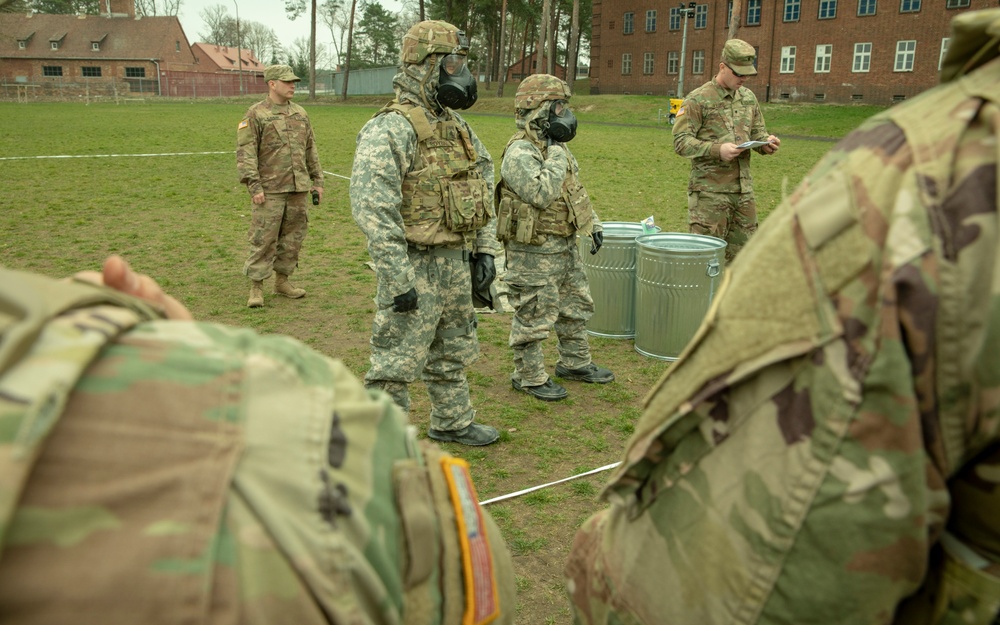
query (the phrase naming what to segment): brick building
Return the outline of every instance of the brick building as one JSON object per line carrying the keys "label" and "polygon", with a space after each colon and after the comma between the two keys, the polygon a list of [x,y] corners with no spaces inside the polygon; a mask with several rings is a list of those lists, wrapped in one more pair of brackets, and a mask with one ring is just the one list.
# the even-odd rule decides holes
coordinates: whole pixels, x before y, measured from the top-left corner
{"label": "brick building", "polygon": [[[752,44],[758,51],[758,74],[744,83],[763,101],[887,104],[912,97],[936,84],[940,63],[947,48],[950,21],[958,12],[995,7],[996,0],[739,0],[740,18],[736,36]],[[677,96],[680,85],[684,14],[688,13],[682,91],[686,93],[711,79],[717,71],[724,42],[728,37],[732,0],[701,0],[665,8],[652,0],[594,0],[592,17],[591,94],[627,93]],[[681,9],[693,5],[693,12]]]}
{"label": "brick building", "polygon": [[[529,75],[537,73],[544,73],[544,69],[540,72],[537,68],[537,53],[533,53],[523,57],[509,66],[507,70],[507,75],[505,79],[506,83],[517,82]],[[557,63],[553,62],[553,75],[565,80],[566,75],[566,71],[565,67]]]}

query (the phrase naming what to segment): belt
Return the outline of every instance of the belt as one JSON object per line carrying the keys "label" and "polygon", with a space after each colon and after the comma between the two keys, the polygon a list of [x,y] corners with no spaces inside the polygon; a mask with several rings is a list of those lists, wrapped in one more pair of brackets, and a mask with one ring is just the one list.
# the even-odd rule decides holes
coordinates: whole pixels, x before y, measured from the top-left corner
{"label": "belt", "polygon": [[449,248],[434,246],[419,246],[408,243],[408,251],[414,253],[422,253],[433,256],[456,259],[467,261],[472,258],[472,252],[468,250],[462,249]]}

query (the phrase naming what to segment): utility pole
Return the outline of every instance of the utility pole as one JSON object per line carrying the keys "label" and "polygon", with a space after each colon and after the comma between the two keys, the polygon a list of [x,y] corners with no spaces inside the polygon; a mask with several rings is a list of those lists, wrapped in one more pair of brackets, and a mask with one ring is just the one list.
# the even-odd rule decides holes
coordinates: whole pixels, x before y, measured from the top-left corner
{"label": "utility pole", "polygon": [[696,7],[696,1],[690,1],[686,6],[682,1],[679,5],[679,12],[683,20],[683,26],[682,43],[680,55],[678,89],[677,98],[684,98],[684,76],[686,52],[688,18],[694,16]]}
{"label": "utility pole", "polygon": [[238,5],[236,0],[233,0],[236,8],[237,53],[240,95],[243,95],[244,91],[243,85],[242,66],[242,54],[239,17],[238,10]]}

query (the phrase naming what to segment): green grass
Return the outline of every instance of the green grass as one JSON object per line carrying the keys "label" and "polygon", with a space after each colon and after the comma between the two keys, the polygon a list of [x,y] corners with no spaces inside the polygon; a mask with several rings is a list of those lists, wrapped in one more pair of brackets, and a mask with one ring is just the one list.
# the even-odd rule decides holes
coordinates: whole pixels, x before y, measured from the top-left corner
{"label": "green grass", "polygon": [[[241,274],[250,210],[247,191],[238,184],[234,155],[236,126],[252,99],[220,101],[156,101],[143,105],[63,103],[0,104],[5,127],[0,140],[0,167],[6,187],[0,205],[0,264],[61,277],[99,265],[110,252],[123,254],[140,270],[151,274],[201,320],[248,326],[265,333],[288,333],[322,352],[340,359],[359,377],[367,370],[375,277],[363,264],[368,260],[365,240],[350,216],[347,179],[328,176],[324,204],[310,212],[310,228],[295,281],[310,292],[297,302],[266,295],[265,309],[246,309],[247,281]],[[510,386],[509,315],[482,315],[479,327],[481,358],[468,372],[477,419],[501,429],[501,443],[484,449],[447,446],[470,463],[482,499],[556,480],[617,461],[641,413],[643,397],[668,367],[668,362],[639,356],[629,340],[591,338],[594,360],[616,372],[617,382],[604,386],[566,382],[571,398],[551,404],[514,392]],[[596,209],[603,221],[638,221],[652,214],[663,231],[685,231],[688,163],[673,153],[670,126],[656,118],[666,99],[643,96],[588,96],[579,86],[573,102],[581,122],[578,136],[570,145]],[[570,622],[560,589],[562,563],[577,525],[601,506],[595,498],[607,477],[606,472],[489,506],[515,556],[519,593],[518,623]],[[869,107],[764,105],[770,131],[784,138],[779,154],[753,158],[754,182],[762,221],[832,145],[830,139],[842,136],[875,110]],[[357,132],[384,99],[304,102],[314,124],[324,170],[349,177]],[[466,116],[496,160],[514,129],[511,98],[484,97]],[[413,387],[411,419],[425,429],[430,403],[421,383]],[[555,360],[554,338],[546,348],[550,370]],[[176,156],[107,156],[199,152]],[[89,158],[11,158],[56,155]]]}

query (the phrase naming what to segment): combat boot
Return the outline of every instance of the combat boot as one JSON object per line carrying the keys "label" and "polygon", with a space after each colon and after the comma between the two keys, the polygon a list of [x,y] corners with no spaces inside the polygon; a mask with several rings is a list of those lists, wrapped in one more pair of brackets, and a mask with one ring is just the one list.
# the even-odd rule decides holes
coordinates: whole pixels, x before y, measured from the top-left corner
{"label": "combat boot", "polygon": [[287,275],[276,273],[276,280],[274,290],[275,293],[291,298],[295,299],[303,297],[306,293],[304,289],[296,287],[289,282]]}
{"label": "combat boot", "polygon": [[471,423],[463,429],[457,430],[445,431],[432,428],[428,429],[428,437],[439,442],[451,442],[471,446],[483,446],[491,444],[499,439],[499,432],[493,427],[475,423]]}
{"label": "combat boot", "polygon": [[587,383],[605,384],[614,381],[615,377],[613,373],[609,370],[591,363],[579,369],[569,369],[558,363],[555,369],[556,376],[567,380],[581,381]]}
{"label": "combat boot", "polygon": [[253,281],[247,305],[250,308],[263,307],[264,303],[263,294],[263,281],[257,281]]}

